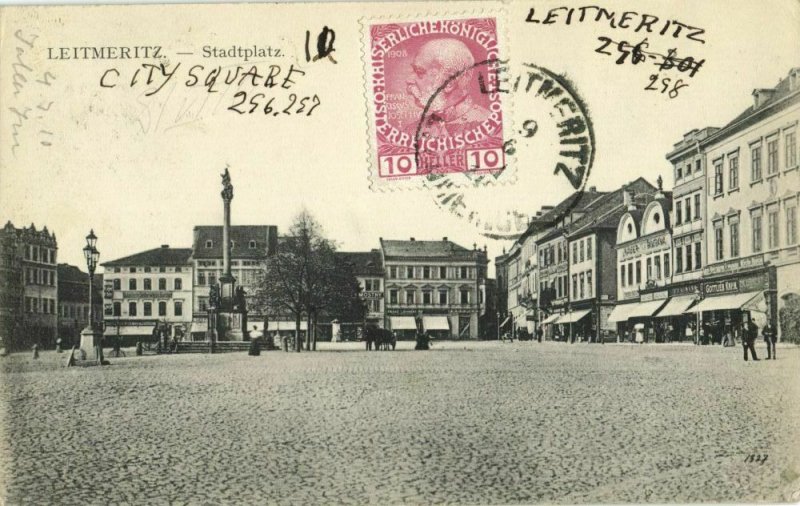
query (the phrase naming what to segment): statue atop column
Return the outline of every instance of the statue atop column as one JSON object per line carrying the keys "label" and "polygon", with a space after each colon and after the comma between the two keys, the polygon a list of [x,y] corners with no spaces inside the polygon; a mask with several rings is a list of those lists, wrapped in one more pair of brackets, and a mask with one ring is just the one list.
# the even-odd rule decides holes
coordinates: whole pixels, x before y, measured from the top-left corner
{"label": "statue atop column", "polygon": [[225,173],[221,174],[223,189],[221,195],[223,199],[229,201],[233,199],[233,186],[231,182],[231,179],[228,168],[226,167],[224,172]]}

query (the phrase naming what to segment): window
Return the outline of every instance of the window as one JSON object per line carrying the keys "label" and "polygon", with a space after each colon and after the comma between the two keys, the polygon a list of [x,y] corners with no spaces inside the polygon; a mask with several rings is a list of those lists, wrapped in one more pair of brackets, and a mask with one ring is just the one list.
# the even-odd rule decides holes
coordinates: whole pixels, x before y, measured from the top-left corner
{"label": "window", "polygon": [[256,249],[256,241],[254,240],[250,240],[249,243],[249,249]]}
{"label": "window", "polygon": [[182,272],[182,267],[178,266],[177,265],[174,269],[175,272],[178,273]]}
{"label": "window", "polygon": [[579,247],[579,257],[581,263],[585,260],[585,249],[584,242],[580,240]]}
{"label": "window", "polygon": [[396,279],[398,277],[397,272],[397,267],[395,266],[391,266],[389,269],[389,277],[392,278]]}
{"label": "window", "polygon": [[692,252],[692,246],[693,245],[690,244],[686,245],[685,259],[686,265],[686,271],[688,272],[693,270],[692,259],[693,261]]}
{"label": "window", "polygon": [[714,231],[715,239],[715,250],[716,260],[720,261],[724,259],[723,238],[723,232],[721,224],[717,224]]}
{"label": "window", "polygon": [[695,220],[697,220],[701,219],[700,197],[701,197],[699,193],[698,193],[694,195],[694,216]]}
{"label": "window", "polygon": [[653,271],[652,258],[648,257],[646,260],[646,272],[647,280],[655,279],[653,275]]}
{"label": "window", "polygon": [[[112,316],[113,314],[113,306],[109,305],[105,305],[104,312],[104,316]],[[65,317],[67,316],[67,308],[61,305],[60,310],[60,316]]]}
{"label": "window", "polygon": [[389,291],[389,297],[390,303],[395,304],[399,303],[398,302],[398,290],[394,289]]}
{"label": "window", "polygon": [[135,302],[130,302],[129,305],[129,316],[137,316],[137,303]]}
{"label": "window", "polygon": [[119,273],[121,272],[121,268],[119,267],[115,267],[114,270],[115,273]]}
{"label": "window", "polygon": [[690,175],[692,171],[692,167],[691,163],[688,163],[686,166],[685,174],[686,176]]}
{"label": "window", "polygon": [[686,198],[684,202],[685,204],[685,220],[686,222],[690,222],[692,218],[691,214],[691,200],[690,198]]}
{"label": "window", "polygon": [[761,155],[761,146],[759,145],[751,148],[751,182],[756,182],[762,180]]}
{"label": "window", "polygon": [[729,158],[729,190],[738,189],[739,185],[739,171],[738,156],[733,156]]}
{"label": "window", "polygon": [[208,307],[208,297],[198,297],[198,302],[199,310],[202,312],[207,311]]}
{"label": "window", "polygon": [[752,251],[755,253],[762,251],[762,218],[760,214],[755,214],[751,216],[752,228]]}
{"label": "window", "polygon": [[160,266],[159,268],[159,272],[163,273],[166,272],[166,267],[164,266]]}
{"label": "window", "polygon": [[214,248],[213,247],[213,241],[211,240],[206,240],[205,244],[205,248],[208,249]]}
{"label": "window", "polygon": [[767,142],[767,176],[777,174],[778,170],[778,141],[777,137]]}
{"label": "window", "polygon": [[621,286],[624,287],[626,286],[626,267],[624,264],[620,266],[620,272]]}
{"label": "window", "polygon": [[627,266],[628,276],[628,284],[629,286],[634,284],[633,267],[633,262],[629,262]]}
{"label": "window", "polygon": [[636,263],[636,282],[637,284],[641,284],[641,274],[642,276],[641,267],[641,260],[637,260]]}
{"label": "window", "polygon": [[206,277],[204,272],[199,271],[197,281],[198,285],[203,286],[206,284]]}
{"label": "window", "polygon": [[137,280],[135,279],[129,279],[129,290],[136,290],[137,288]]}
{"label": "window", "polygon": [[592,258],[592,237],[588,237],[586,240],[586,256],[587,260],[591,260]]}
{"label": "window", "polygon": [[130,267],[129,270],[130,273],[135,273],[137,272],[137,268],[135,267]]}
{"label": "window", "polygon": [[697,242],[694,246],[695,261],[694,264],[695,269],[699,269],[698,270],[702,268],[702,258],[701,260],[702,252],[701,243]]}
{"label": "window", "polygon": [[669,252],[664,254],[664,259],[663,263],[664,267],[664,276],[668,278],[671,274],[671,268]]}
{"label": "window", "polygon": [[580,273],[579,280],[579,287],[580,299],[584,298],[585,288],[584,290],[585,281],[585,277],[584,273]]}
{"label": "window", "polygon": [[144,302],[143,305],[143,316],[152,316],[152,303],[150,302]]}
{"label": "window", "polygon": [[592,297],[593,288],[592,279],[592,271],[587,271],[586,275],[587,283],[587,297]]}
{"label": "window", "polygon": [[413,279],[414,277],[414,271],[413,267],[410,267],[410,266],[406,268],[406,278],[409,279]]}
{"label": "window", "polygon": [[182,279],[180,278],[175,278],[174,281],[174,290],[182,290]]}
{"label": "window", "polygon": [[786,134],[785,139],[785,168],[792,168],[797,165],[796,132],[791,132]]}
{"label": "window", "polygon": [[577,295],[578,291],[577,284],[577,274],[573,274],[572,277],[572,292],[573,297]]}
{"label": "window", "polygon": [[216,274],[217,273],[212,272],[208,273],[208,284],[211,285],[215,285],[216,283]]}
{"label": "window", "polygon": [[423,290],[422,295],[423,293],[423,304],[426,305],[432,304],[432,294],[431,290]]}
{"label": "window", "polygon": [[113,305],[113,316],[118,317],[122,316],[121,315],[121,303],[119,302],[114,302]]}
{"label": "window", "polygon": [[463,304],[469,304],[470,300],[470,291],[463,288],[460,292],[460,303]]}
{"label": "window", "polygon": [[182,316],[182,308],[183,302],[181,301],[174,301],[174,316]]}
{"label": "window", "polygon": [[730,250],[730,254],[733,259],[739,256],[739,231],[738,222],[729,224]]}
{"label": "window", "polygon": [[683,221],[682,205],[682,201],[677,201],[676,203],[675,216],[675,223],[676,225],[680,225]]}
{"label": "window", "polygon": [[33,259],[34,261],[38,261],[39,253],[39,249],[38,247],[34,247],[33,250]]}
{"label": "window", "polygon": [[423,279],[430,279],[431,275],[431,271],[430,267],[426,266],[424,267],[423,268]]}
{"label": "window", "polygon": [[413,305],[415,302],[415,292],[407,289],[406,294],[406,304]]}
{"label": "window", "polygon": [[159,316],[166,316],[167,312],[167,303],[164,301],[160,301],[158,304],[158,310]]}
{"label": "window", "polygon": [[440,289],[442,290],[439,290],[439,304],[442,305],[447,305],[448,303],[448,291],[444,289]]}
{"label": "window", "polygon": [[715,195],[719,195],[723,193],[723,171],[722,160],[719,160],[714,163],[715,173],[714,183]]}
{"label": "window", "polygon": [[677,166],[676,171],[676,179],[681,179],[683,176],[683,170],[682,166]]}
{"label": "window", "polygon": [[778,248],[779,244],[779,233],[778,212],[777,207],[768,211],[768,245],[769,249],[773,249]]}
{"label": "window", "polygon": [[654,258],[654,269],[655,279],[661,279],[662,277],[661,262],[661,256],[657,254]]}
{"label": "window", "polygon": [[446,279],[447,277],[447,268],[443,266],[439,268],[439,278],[442,279]]}
{"label": "window", "polygon": [[578,262],[577,243],[573,243],[572,246],[572,260],[573,264],[577,263]]}
{"label": "window", "polygon": [[676,273],[682,273],[683,271],[683,248],[679,246],[676,249],[676,262],[675,269]]}
{"label": "window", "polygon": [[701,170],[701,161],[699,158],[695,163],[695,172],[700,172]]}
{"label": "window", "polygon": [[158,289],[162,291],[167,289],[167,280],[164,278],[159,278],[158,281]]}
{"label": "window", "polygon": [[462,266],[460,269],[460,273],[461,279],[468,279],[469,275],[469,272],[468,267]]}
{"label": "window", "polygon": [[150,278],[145,278],[143,281],[143,289],[147,291],[150,290],[152,290],[152,283]]}
{"label": "window", "polygon": [[144,268],[144,272],[147,273],[151,272],[151,267],[149,266],[145,266]]}
{"label": "window", "polygon": [[786,239],[787,245],[793,245],[797,243],[797,228],[796,207],[795,205],[786,208]]}

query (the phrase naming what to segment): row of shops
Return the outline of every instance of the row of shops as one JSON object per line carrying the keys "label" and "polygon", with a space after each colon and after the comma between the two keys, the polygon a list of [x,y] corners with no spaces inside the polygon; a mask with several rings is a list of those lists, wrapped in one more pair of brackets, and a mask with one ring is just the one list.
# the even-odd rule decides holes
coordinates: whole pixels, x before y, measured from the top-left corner
{"label": "row of shops", "polygon": [[[776,290],[777,281],[775,267],[764,267],[748,272],[713,276],[713,271],[703,280],[642,292],[637,299],[609,307],[598,303],[590,309],[578,309],[550,315],[540,321],[546,336],[551,339],[576,341],[591,340],[596,336],[605,341],[657,342],[692,341],[708,344],[722,343],[727,335],[740,342],[743,324],[752,319],[760,330],[769,320],[775,326]],[[596,330],[599,321],[600,333]]]}

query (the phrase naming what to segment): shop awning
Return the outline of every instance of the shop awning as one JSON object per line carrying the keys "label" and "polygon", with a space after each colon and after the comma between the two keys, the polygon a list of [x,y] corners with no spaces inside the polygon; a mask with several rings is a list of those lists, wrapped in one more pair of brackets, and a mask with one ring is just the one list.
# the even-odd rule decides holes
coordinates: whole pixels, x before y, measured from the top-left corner
{"label": "shop awning", "polygon": [[634,305],[627,313],[627,319],[646,317],[651,317],[665,304],[666,300],[657,300],[655,301],[641,302]]}
{"label": "shop awning", "polygon": [[630,304],[617,305],[614,307],[608,318],[608,321],[613,323],[616,322],[622,322],[628,320],[628,315],[632,310],[637,303],[628,303]]}
{"label": "shop awning", "polygon": [[690,295],[686,296],[672,297],[656,316],[659,317],[664,317],[679,316],[688,311],[688,309],[696,300],[695,296]]}
{"label": "shop awning", "polygon": [[556,313],[553,314],[549,316],[540,323],[545,324],[552,324],[556,322],[556,320],[558,320],[561,315]]}
{"label": "shop awning", "polygon": [[398,316],[396,317],[390,317],[391,330],[417,330],[416,323],[414,317],[408,316]]}
{"label": "shop awning", "polygon": [[746,292],[741,293],[711,297],[706,298],[688,311],[692,313],[709,311],[739,309],[759,310],[760,303],[763,298],[763,292]]}
{"label": "shop awning", "polygon": [[570,312],[562,316],[558,320],[557,324],[566,324],[573,323],[577,322],[589,314],[591,312],[590,308],[585,310],[581,310]]}
{"label": "shop awning", "polygon": [[[296,321],[268,321],[268,331],[294,331],[296,328]],[[307,330],[307,321],[300,321],[300,330],[303,331]]]}
{"label": "shop awning", "polygon": [[424,330],[428,331],[433,330],[450,330],[449,322],[447,316],[423,316],[423,326]]}

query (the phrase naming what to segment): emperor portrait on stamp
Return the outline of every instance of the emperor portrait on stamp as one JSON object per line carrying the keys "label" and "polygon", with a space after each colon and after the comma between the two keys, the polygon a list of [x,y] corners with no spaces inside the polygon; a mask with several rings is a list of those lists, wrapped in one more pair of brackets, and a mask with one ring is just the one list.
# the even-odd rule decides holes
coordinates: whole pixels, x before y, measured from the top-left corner
{"label": "emperor portrait on stamp", "polygon": [[[437,174],[499,175],[506,169],[506,156],[503,149],[504,132],[503,95],[497,92],[495,68],[499,65],[499,44],[497,20],[493,17],[369,23],[365,27],[365,81],[368,103],[371,180],[373,190],[419,188],[425,176]],[[463,185],[473,185],[468,176]]]}

